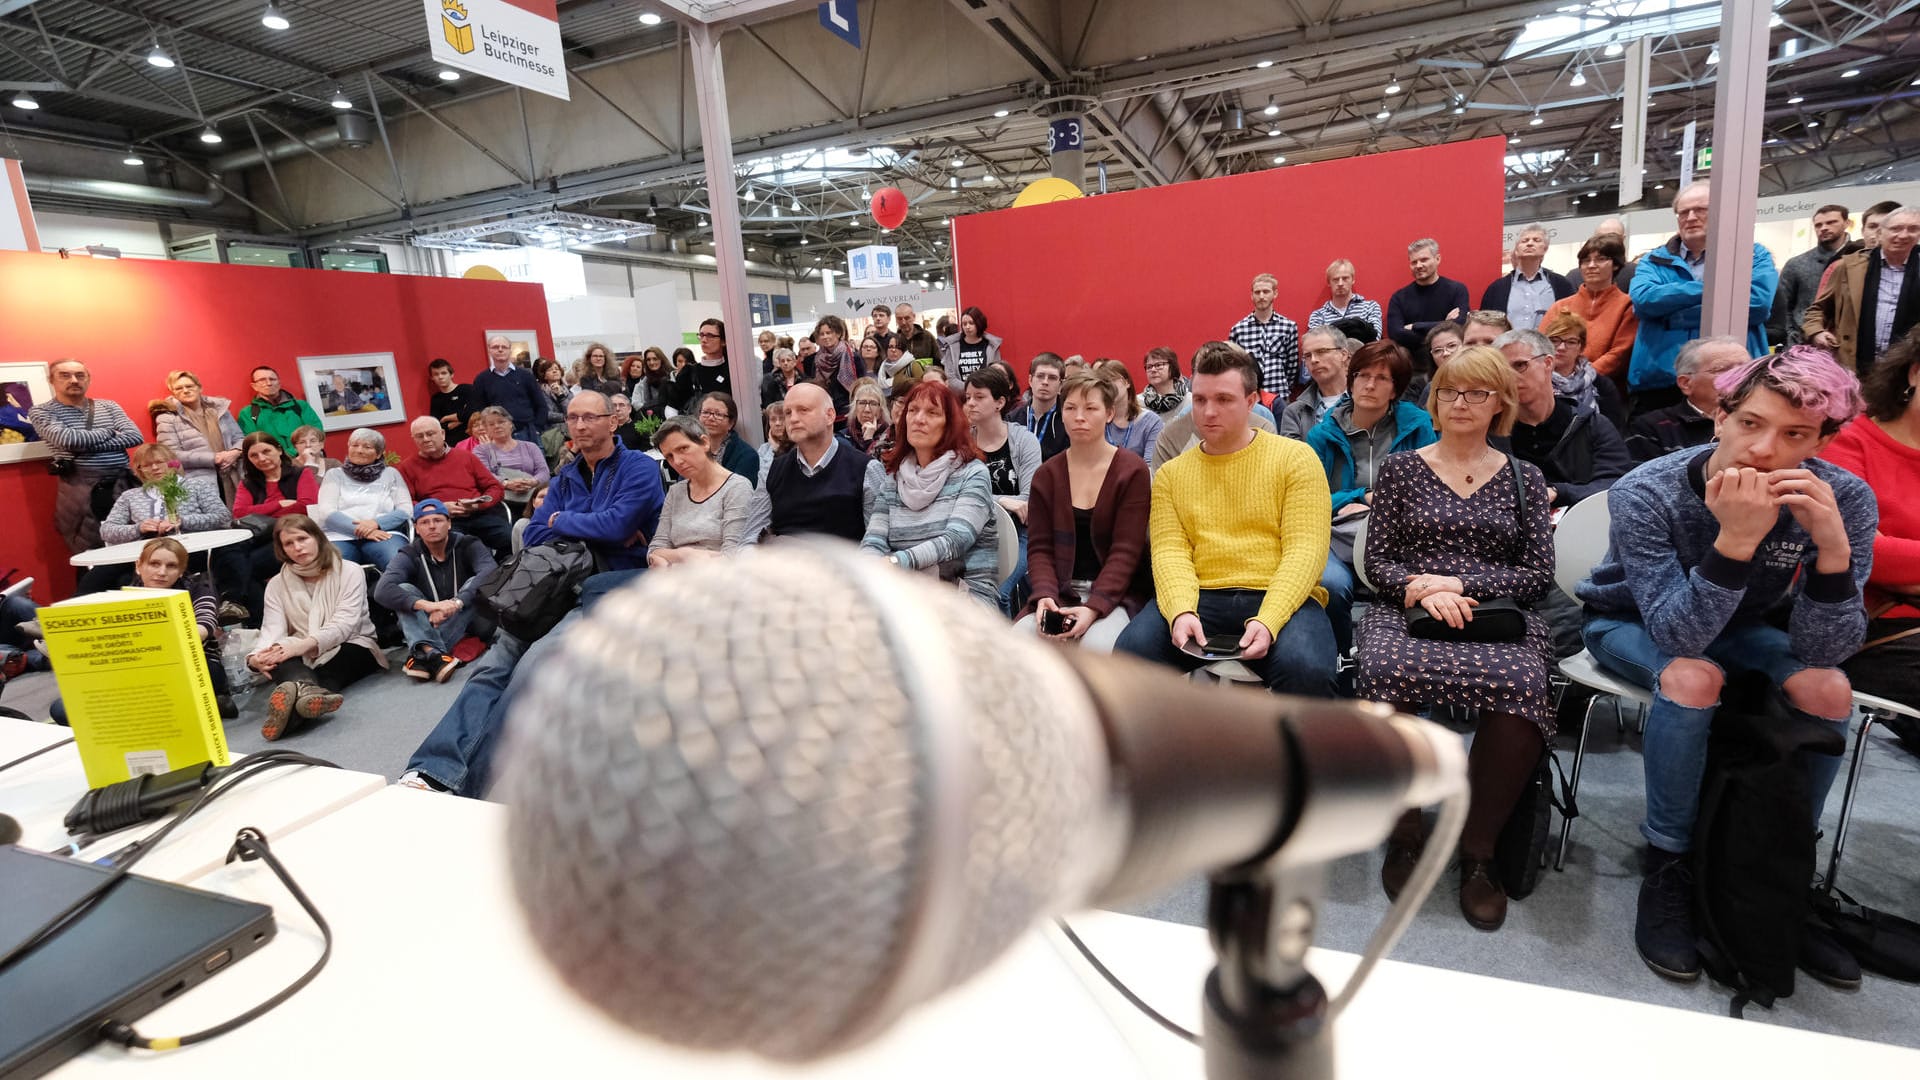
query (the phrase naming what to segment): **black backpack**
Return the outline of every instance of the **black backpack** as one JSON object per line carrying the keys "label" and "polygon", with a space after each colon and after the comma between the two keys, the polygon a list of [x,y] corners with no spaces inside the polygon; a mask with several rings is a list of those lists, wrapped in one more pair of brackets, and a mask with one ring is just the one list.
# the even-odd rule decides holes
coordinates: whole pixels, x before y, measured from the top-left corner
{"label": "black backpack", "polygon": [[1816,842],[1806,773],[1797,756],[1803,752],[1843,755],[1845,735],[1798,715],[1764,673],[1748,672],[1729,679],[1713,719],[1692,847],[1695,920],[1703,966],[1712,979],[1735,990],[1729,1014],[1738,1018],[1749,1000],[1765,1007],[1793,992],[1797,956],[1810,913],[1809,893],[1816,869]]}
{"label": "black backpack", "polygon": [[586,541],[568,539],[526,548],[506,560],[479,586],[478,597],[485,610],[491,613],[500,628],[529,644],[547,633],[576,606],[582,583],[598,569],[596,557]]}
{"label": "black backpack", "polygon": [[1548,860],[1548,851],[1552,838],[1552,813],[1557,810],[1564,819],[1578,818],[1579,813],[1572,789],[1553,748],[1547,747],[1496,841],[1493,861],[1496,874],[1509,898],[1519,900],[1531,895]]}

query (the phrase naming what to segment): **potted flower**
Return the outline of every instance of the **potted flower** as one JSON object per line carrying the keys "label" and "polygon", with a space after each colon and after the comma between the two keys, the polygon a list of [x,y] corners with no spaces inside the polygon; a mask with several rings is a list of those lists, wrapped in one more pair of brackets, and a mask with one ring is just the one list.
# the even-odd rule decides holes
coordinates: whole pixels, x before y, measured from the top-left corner
{"label": "potted flower", "polygon": [[159,481],[143,485],[162,502],[168,521],[178,525],[180,519],[179,508],[193,497],[176,463]]}

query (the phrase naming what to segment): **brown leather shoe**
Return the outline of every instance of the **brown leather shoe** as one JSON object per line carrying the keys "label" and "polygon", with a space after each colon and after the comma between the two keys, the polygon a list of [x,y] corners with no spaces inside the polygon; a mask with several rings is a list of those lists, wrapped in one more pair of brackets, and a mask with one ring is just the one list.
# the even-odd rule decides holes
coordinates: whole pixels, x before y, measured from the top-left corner
{"label": "brown leather shoe", "polygon": [[1498,930],[1502,925],[1507,912],[1508,898],[1498,881],[1491,861],[1473,859],[1463,855],[1460,860],[1460,907],[1467,921],[1477,929],[1489,932]]}
{"label": "brown leather shoe", "polygon": [[1422,811],[1414,809],[1403,813],[1388,838],[1386,856],[1381,872],[1381,882],[1383,889],[1390,900],[1396,900],[1409,879],[1424,848],[1426,837],[1426,824]]}

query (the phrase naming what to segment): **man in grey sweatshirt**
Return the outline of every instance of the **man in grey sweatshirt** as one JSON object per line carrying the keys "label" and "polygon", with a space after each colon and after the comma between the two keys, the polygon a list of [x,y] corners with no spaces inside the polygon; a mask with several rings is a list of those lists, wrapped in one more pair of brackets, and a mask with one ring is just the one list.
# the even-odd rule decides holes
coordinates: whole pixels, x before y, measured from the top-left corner
{"label": "man in grey sweatshirt", "polygon": [[[1643,741],[1647,809],[1641,832],[1649,844],[1634,936],[1642,959],[1659,974],[1689,981],[1701,970],[1690,914],[1691,882],[1687,861],[1707,755],[1709,725],[1728,671],[1765,671],[1797,710],[1844,733],[1852,705],[1850,684],[1838,667],[1863,642],[1866,620],[1862,598],[1878,516],[1874,495],[1862,480],[1813,456],[1862,408],[1856,381],[1826,351],[1800,346],[1749,362],[1719,376],[1718,443],[1654,459],[1617,481],[1609,492],[1610,550],[1576,592],[1586,606],[1583,640],[1601,666],[1654,691]],[[1815,822],[1840,764],[1836,757],[1809,755],[1806,760]]]}

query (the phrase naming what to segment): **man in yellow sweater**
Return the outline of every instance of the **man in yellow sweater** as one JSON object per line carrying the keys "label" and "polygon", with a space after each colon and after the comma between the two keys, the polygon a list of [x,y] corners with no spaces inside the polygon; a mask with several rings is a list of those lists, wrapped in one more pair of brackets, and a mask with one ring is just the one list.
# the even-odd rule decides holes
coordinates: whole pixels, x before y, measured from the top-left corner
{"label": "man in yellow sweater", "polygon": [[1215,650],[1234,652],[1272,691],[1328,698],[1336,693],[1337,651],[1320,582],[1328,554],[1331,515],[1329,486],[1316,455],[1305,445],[1249,426],[1261,376],[1253,359],[1236,345],[1219,341],[1202,344],[1194,358],[1190,401],[1200,444],[1161,466],[1153,483],[1150,540],[1157,596],[1128,623],[1115,649],[1188,671],[1204,665]]}

